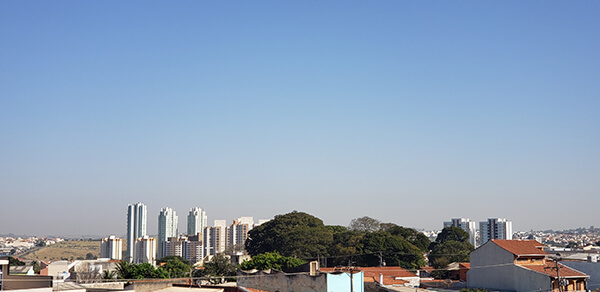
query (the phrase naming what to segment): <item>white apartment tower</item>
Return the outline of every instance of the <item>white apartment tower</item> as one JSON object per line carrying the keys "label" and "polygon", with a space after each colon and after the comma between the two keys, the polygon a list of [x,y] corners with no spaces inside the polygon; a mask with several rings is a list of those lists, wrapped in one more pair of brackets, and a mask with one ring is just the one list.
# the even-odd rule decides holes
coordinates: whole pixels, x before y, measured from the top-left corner
{"label": "white apartment tower", "polygon": [[215,220],[213,227],[204,227],[203,238],[204,247],[205,249],[204,256],[213,255],[225,251],[226,245],[226,230],[227,228],[226,224],[226,220]]}
{"label": "white apartment tower", "polygon": [[165,256],[165,242],[171,237],[177,237],[178,229],[178,218],[175,211],[170,208],[166,207],[161,209],[159,214],[158,221],[158,245],[157,249],[158,253],[157,258],[159,259]]}
{"label": "white apartment tower", "polygon": [[480,245],[485,243],[491,239],[512,239],[512,222],[507,220],[504,218],[488,218],[488,221],[483,221],[479,223],[480,227]]}
{"label": "white apartment tower", "polygon": [[138,202],[137,204],[128,204],[127,221],[127,245],[126,260],[130,262],[134,259],[136,253],[135,249],[136,245],[135,243],[137,238],[140,238],[147,235],[147,207],[142,203]]}
{"label": "white apartment tower", "polygon": [[203,232],[204,227],[207,227],[207,216],[205,211],[201,208],[195,207],[190,210],[187,219],[187,235],[191,236]]}
{"label": "white apartment tower", "polygon": [[443,226],[444,228],[449,227],[458,227],[462,229],[468,233],[469,235],[469,243],[471,243],[475,248],[477,243],[476,238],[476,222],[471,221],[469,218],[452,218],[451,221],[444,222]]}
{"label": "white apartment tower", "polygon": [[113,260],[122,260],[122,239],[116,237],[111,235],[107,238],[103,238],[101,242],[100,258],[107,258]]}
{"label": "white apartment tower", "polygon": [[135,242],[135,247],[136,253],[133,259],[134,264],[144,263],[149,263],[155,265],[157,246],[157,242],[156,238],[146,236],[140,237],[142,238],[137,238]]}

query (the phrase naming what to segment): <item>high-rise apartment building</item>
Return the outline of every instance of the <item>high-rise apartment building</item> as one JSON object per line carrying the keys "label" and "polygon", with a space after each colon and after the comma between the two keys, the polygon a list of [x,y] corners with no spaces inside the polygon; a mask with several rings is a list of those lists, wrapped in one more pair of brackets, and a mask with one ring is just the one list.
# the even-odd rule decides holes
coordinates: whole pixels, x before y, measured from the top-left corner
{"label": "high-rise apartment building", "polygon": [[165,242],[171,237],[177,237],[178,229],[178,218],[175,211],[170,208],[166,207],[161,209],[159,214],[158,221],[158,253],[157,258],[159,259],[165,256]]}
{"label": "high-rise apartment building", "polygon": [[203,258],[203,250],[202,239],[199,234],[187,237],[183,236],[173,237],[169,238],[167,242],[165,242],[165,256],[177,256],[182,257],[191,262],[192,263],[200,262]]}
{"label": "high-rise apartment building", "polygon": [[138,202],[137,204],[128,204],[127,223],[127,245],[126,260],[131,262],[134,258],[136,254],[135,248],[136,246],[136,239],[147,235],[147,207],[142,203]]}
{"label": "high-rise apartment building", "polygon": [[142,236],[144,237],[137,238],[135,242],[135,249],[136,253],[133,259],[134,264],[145,263],[149,263],[155,266],[156,262],[157,242],[156,238],[146,236]]}
{"label": "high-rise apartment building", "polygon": [[449,227],[458,227],[466,231],[469,235],[469,241],[475,248],[477,243],[476,238],[477,231],[476,228],[476,223],[472,221],[468,218],[452,218],[451,221],[444,222],[443,226],[444,228]]}
{"label": "high-rise apartment building", "polygon": [[226,244],[226,248],[232,247],[233,248],[239,247],[243,247],[245,242],[248,237],[248,231],[253,228],[254,224],[253,217],[241,217],[236,220],[233,220],[233,224],[232,224],[227,227]]}
{"label": "high-rise apartment building", "polygon": [[213,227],[204,227],[203,238],[204,247],[205,249],[204,256],[213,255],[225,251],[226,245],[226,220],[215,220]]}
{"label": "high-rise apartment building", "polygon": [[187,235],[196,235],[202,232],[205,226],[207,228],[207,216],[205,211],[201,208],[195,207],[190,210],[187,219]]}
{"label": "high-rise apartment building", "polygon": [[107,238],[103,238],[101,242],[100,258],[107,258],[113,260],[122,260],[122,239],[116,237],[111,235]]}
{"label": "high-rise apartment building", "polygon": [[481,245],[485,243],[491,239],[512,239],[512,222],[507,220],[504,218],[488,218],[487,222],[486,220],[479,223],[480,227],[480,239],[479,244]]}

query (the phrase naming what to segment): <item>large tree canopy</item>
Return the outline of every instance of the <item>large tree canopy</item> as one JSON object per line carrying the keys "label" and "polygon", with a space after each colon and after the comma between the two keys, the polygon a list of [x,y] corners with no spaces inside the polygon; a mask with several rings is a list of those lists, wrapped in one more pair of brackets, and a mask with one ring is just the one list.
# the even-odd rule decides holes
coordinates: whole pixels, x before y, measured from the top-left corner
{"label": "large tree canopy", "polygon": [[294,211],[290,213],[282,215],[277,215],[274,219],[256,227],[249,231],[249,237],[246,241],[245,246],[248,253],[253,256],[264,253],[271,252],[277,252],[281,255],[302,258],[308,258],[328,255],[328,248],[332,242],[332,232],[323,224],[322,220],[306,213]]}
{"label": "large tree canopy", "polygon": [[349,229],[353,231],[364,232],[372,232],[379,231],[380,229],[381,223],[379,220],[366,216],[364,216],[364,217],[352,219],[348,228]]}
{"label": "large tree canopy", "polygon": [[424,258],[420,250],[415,246],[401,237],[393,235],[385,231],[378,231],[365,234],[361,241],[363,248],[363,252],[365,255],[359,258],[358,263],[363,266],[378,266],[383,263],[390,266],[400,266],[407,269],[417,269],[425,264]]}
{"label": "large tree canopy", "polygon": [[381,225],[382,230],[386,231],[394,235],[402,237],[412,244],[419,248],[423,252],[427,252],[429,247],[430,241],[428,237],[422,233],[412,228],[407,228],[391,223],[385,223]]}
{"label": "large tree canopy", "polygon": [[273,269],[281,271],[301,265],[306,262],[297,258],[289,257],[285,257],[276,252],[270,252],[268,253],[261,254],[253,256],[251,260],[242,262],[240,265],[240,269],[245,270],[250,270],[254,269],[261,270]]}

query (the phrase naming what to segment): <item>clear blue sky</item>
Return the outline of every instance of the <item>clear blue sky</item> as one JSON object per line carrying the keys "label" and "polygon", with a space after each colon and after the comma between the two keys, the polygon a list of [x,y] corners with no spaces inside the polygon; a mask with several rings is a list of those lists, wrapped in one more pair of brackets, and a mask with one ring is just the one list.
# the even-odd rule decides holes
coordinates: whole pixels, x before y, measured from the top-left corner
{"label": "clear blue sky", "polygon": [[596,1],[295,1],[0,1],[0,233],[53,234],[124,234],[127,204],[140,201],[148,204],[150,233],[155,233],[159,208],[173,207],[180,216],[180,231],[185,231],[185,217],[192,206],[206,208],[210,221],[247,216],[265,219],[294,210],[309,212],[330,224],[347,225],[352,218],[367,216],[409,227],[433,229],[452,217],[467,217],[477,221],[492,217],[508,217],[516,230],[599,226],[597,211],[600,199],[600,3]]}

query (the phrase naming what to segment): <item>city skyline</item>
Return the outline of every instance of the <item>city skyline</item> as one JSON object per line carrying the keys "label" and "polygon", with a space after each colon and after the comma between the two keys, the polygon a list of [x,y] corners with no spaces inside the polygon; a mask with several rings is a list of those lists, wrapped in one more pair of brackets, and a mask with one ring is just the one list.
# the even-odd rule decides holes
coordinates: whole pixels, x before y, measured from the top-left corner
{"label": "city skyline", "polygon": [[509,218],[515,230],[565,229],[598,225],[595,206],[600,205],[600,82],[600,73],[599,2],[376,2],[341,1],[319,2],[167,2],[15,1],[0,1],[0,30],[4,44],[0,62],[0,233],[43,235],[124,235],[124,206],[137,201],[148,205],[148,233],[156,233],[158,211],[167,205],[183,217],[191,207],[200,206],[207,211],[208,221],[249,216],[267,219],[296,210],[316,216],[329,225],[348,225],[352,219],[366,216],[408,227],[436,230],[449,218]]}

